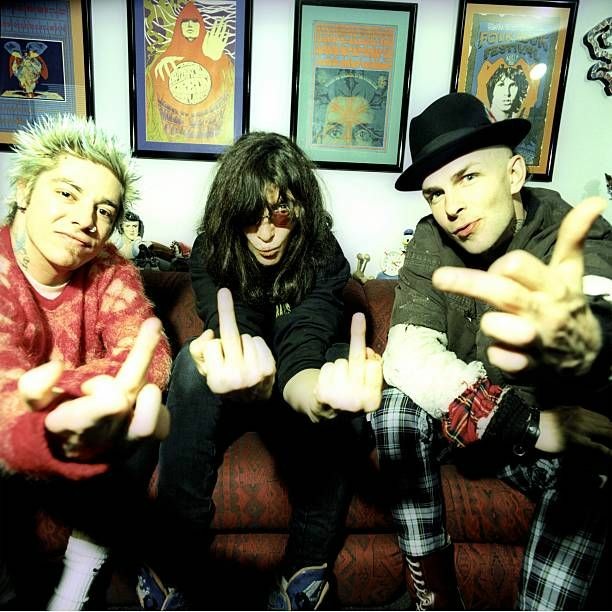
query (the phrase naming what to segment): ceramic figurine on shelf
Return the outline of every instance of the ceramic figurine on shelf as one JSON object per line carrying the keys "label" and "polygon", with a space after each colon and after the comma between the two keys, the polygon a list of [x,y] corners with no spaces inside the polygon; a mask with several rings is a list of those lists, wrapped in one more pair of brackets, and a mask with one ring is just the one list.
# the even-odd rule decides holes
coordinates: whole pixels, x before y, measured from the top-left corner
{"label": "ceramic figurine on shelf", "polygon": [[403,264],[405,255],[405,250],[415,231],[411,228],[407,228],[403,234],[401,250],[397,249],[389,250],[385,250],[382,261],[382,271],[375,277],[378,279],[398,279],[399,271]]}
{"label": "ceramic figurine on shelf", "polygon": [[357,267],[356,271],[351,276],[363,284],[369,280],[373,279],[373,276],[367,276],[365,273],[365,269],[367,265],[371,258],[368,253],[359,253],[356,255],[357,259]]}

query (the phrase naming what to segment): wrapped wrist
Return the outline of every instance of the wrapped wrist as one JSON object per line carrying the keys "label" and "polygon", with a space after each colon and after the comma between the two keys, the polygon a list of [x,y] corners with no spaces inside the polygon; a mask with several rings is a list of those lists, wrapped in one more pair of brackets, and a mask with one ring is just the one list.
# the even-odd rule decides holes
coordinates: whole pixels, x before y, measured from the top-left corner
{"label": "wrapped wrist", "polygon": [[532,451],[539,436],[539,409],[529,404],[515,389],[510,387],[505,389],[503,394],[500,398],[498,407],[482,439],[487,442],[503,448],[510,449],[514,455],[521,457]]}
{"label": "wrapped wrist", "polygon": [[512,451],[516,456],[521,457],[533,451],[540,435],[540,427],[539,429],[540,415],[539,410],[534,408],[531,411],[524,430],[522,437],[513,444]]}

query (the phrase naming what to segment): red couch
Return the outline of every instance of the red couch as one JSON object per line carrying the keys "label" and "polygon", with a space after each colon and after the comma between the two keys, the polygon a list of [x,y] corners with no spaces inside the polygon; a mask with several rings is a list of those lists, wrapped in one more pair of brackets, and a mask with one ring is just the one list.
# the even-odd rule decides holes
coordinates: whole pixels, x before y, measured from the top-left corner
{"label": "red couch", "polygon": [[[517,577],[533,507],[526,497],[496,479],[466,480],[451,465],[443,467],[444,485],[449,531],[456,545],[456,562],[462,594],[467,607],[471,609],[512,609],[516,593]],[[269,574],[280,559],[285,544],[289,509],[286,492],[275,468],[274,462],[255,433],[249,433],[233,444],[227,452],[215,494],[217,511],[213,524],[213,555],[219,562],[220,573],[215,583],[225,585],[223,574],[226,570],[234,576],[228,584],[242,585],[235,572],[252,588],[266,584]],[[373,608],[391,603],[405,592],[404,565],[374,463],[370,463],[349,511],[346,541],[335,566],[340,605]],[[188,277],[182,273],[150,273],[144,272],[146,290],[157,307],[174,349],[203,328],[195,312]],[[381,354],[386,343],[395,283],[387,280],[372,280],[363,285],[351,279],[345,291],[347,322],[354,311],[366,312],[369,345]]]}
{"label": "red couch", "polygon": [[[248,433],[228,448],[215,493],[217,511],[213,524],[213,567],[203,575],[203,587],[210,593],[211,609],[248,609],[262,601],[273,571],[281,557],[286,539],[289,508],[286,493],[273,461],[256,433]],[[456,565],[463,597],[468,609],[512,609],[516,593],[517,577],[533,506],[524,496],[497,480],[466,480],[451,466],[443,466],[443,473],[449,530],[456,547]],[[346,541],[335,566],[339,606],[376,609],[393,603],[405,593],[405,569],[385,500],[384,492],[374,461],[368,461],[349,512]],[[143,271],[146,291],[154,303],[175,351],[190,337],[201,332],[202,325],[195,311],[188,273]],[[369,345],[381,354],[385,346],[394,292],[394,281],[372,280],[363,285],[351,279],[345,291],[347,322],[354,311],[366,312]],[[50,550],[60,551],[67,532],[42,519],[39,529]],[[113,605],[134,603],[132,585],[116,579],[110,594]]]}

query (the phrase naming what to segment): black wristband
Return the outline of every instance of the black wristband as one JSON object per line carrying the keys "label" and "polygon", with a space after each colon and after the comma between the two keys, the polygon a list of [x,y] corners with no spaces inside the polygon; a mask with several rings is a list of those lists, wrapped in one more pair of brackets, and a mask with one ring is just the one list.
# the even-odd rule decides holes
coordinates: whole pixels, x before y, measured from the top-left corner
{"label": "black wristband", "polygon": [[534,449],[540,434],[539,422],[540,418],[540,414],[538,409],[532,408],[529,419],[528,419],[522,438],[512,445],[513,454],[519,457],[523,457]]}

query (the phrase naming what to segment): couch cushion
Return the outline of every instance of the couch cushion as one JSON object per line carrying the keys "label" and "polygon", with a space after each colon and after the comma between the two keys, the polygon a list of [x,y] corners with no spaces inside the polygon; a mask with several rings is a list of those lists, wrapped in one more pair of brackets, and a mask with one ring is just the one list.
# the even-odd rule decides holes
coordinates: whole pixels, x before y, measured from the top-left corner
{"label": "couch cushion", "polygon": [[[226,452],[213,498],[217,509],[212,525],[215,530],[222,531],[243,530],[250,531],[287,530],[290,511],[286,488],[279,475],[274,460],[257,433],[248,432],[235,441]],[[365,465],[364,470],[349,510],[347,525],[348,530],[392,533],[393,529],[388,512],[380,479],[375,472],[374,467]]]}
{"label": "couch cushion", "polygon": [[525,495],[498,479],[490,478],[468,479],[458,473],[455,465],[442,465],[442,475],[447,517],[447,528],[454,542],[502,543],[523,546],[526,542],[528,532],[535,505]]}

